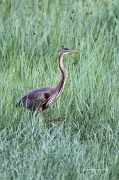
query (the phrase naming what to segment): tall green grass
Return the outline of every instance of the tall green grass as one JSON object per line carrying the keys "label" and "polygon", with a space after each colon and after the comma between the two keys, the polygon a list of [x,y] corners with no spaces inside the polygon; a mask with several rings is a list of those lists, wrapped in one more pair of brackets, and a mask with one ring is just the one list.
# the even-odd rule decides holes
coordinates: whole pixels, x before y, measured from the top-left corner
{"label": "tall green grass", "polygon": [[[0,180],[16,179],[33,180],[54,180],[58,180],[101,179],[119,179],[119,69],[119,12],[118,0],[113,1],[105,0],[102,4],[102,1],[86,0],[78,1],[69,0],[65,1],[53,1],[47,0],[43,1],[19,0],[2,0],[0,3],[0,99],[0,159]],[[68,78],[66,86],[62,96],[54,105],[50,107],[42,120],[39,114],[30,112],[22,108],[15,108],[15,103],[28,92],[34,89],[46,86],[55,86],[59,83],[60,73],[57,61],[58,54],[62,47],[67,47],[71,49],[79,49],[83,51],[79,54],[66,55],[64,58],[64,63],[68,73]],[[59,118],[63,120],[55,123],[49,121]]]}

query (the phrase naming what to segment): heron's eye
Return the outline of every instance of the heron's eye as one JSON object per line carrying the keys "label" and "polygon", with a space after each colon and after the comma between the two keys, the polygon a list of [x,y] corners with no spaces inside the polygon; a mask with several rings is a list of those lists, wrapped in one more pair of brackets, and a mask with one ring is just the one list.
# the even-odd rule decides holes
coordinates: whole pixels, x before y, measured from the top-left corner
{"label": "heron's eye", "polygon": [[68,48],[64,48],[61,50],[70,50]]}

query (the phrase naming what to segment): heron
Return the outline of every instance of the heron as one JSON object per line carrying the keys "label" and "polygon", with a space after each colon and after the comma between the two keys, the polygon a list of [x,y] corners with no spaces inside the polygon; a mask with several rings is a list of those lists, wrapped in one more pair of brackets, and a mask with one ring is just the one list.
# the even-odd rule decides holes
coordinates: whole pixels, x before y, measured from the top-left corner
{"label": "heron", "polygon": [[67,77],[67,73],[65,68],[64,67],[63,62],[63,58],[65,54],[72,53],[78,53],[81,51],[79,50],[71,50],[67,48],[63,48],[60,52],[58,58],[58,63],[61,73],[61,77],[57,86],[55,87],[45,87],[38,89],[33,90],[27,94],[21,99],[16,103],[16,107],[23,107],[27,109],[32,111],[36,111],[36,110],[40,112],[41,113],[47,110],[61,95],[64,89],[66,83]]}

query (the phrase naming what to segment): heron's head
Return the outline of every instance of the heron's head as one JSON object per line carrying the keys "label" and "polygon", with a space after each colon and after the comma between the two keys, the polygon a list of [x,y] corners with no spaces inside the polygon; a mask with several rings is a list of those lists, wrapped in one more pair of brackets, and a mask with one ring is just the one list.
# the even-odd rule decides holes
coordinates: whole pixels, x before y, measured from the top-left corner
{"label": "heron's head", "polygon": [[82,51],[78,50],[71,50],[67,48],[63,48],[60,52],[60,54],[65,54],[63,55],[70,53],[77,53]]}

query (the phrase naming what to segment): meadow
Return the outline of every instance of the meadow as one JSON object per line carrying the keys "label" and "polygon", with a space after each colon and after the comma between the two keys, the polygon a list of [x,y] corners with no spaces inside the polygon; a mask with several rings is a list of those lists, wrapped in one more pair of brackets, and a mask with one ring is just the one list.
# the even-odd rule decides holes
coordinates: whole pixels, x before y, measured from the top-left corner
{"label": "meadow", "polygon": [[[0,180],[95,180],[119,180],[119,5],[118,0],[113,1],[109,0],[101,1],[97,0],[59,0],[55,1],[47,0],[1,0],[0,3],[0,96]],[[60,78],[60,72],[57,61],[58,53],[64,47],[81,50],[81,53],[65,55],[64,60],[64,65],[67,69],[68,75],[66,86],[62,95],[58,101],[49,108],[43,118],[42,118],[38,112],[31,112],[23,108],[16,108],[15,103],[28,92],[34,89],[47,86],[51,86],[55,87],[58,83]],[[54,119],[61,118],[61,121],[54,123]]]}

